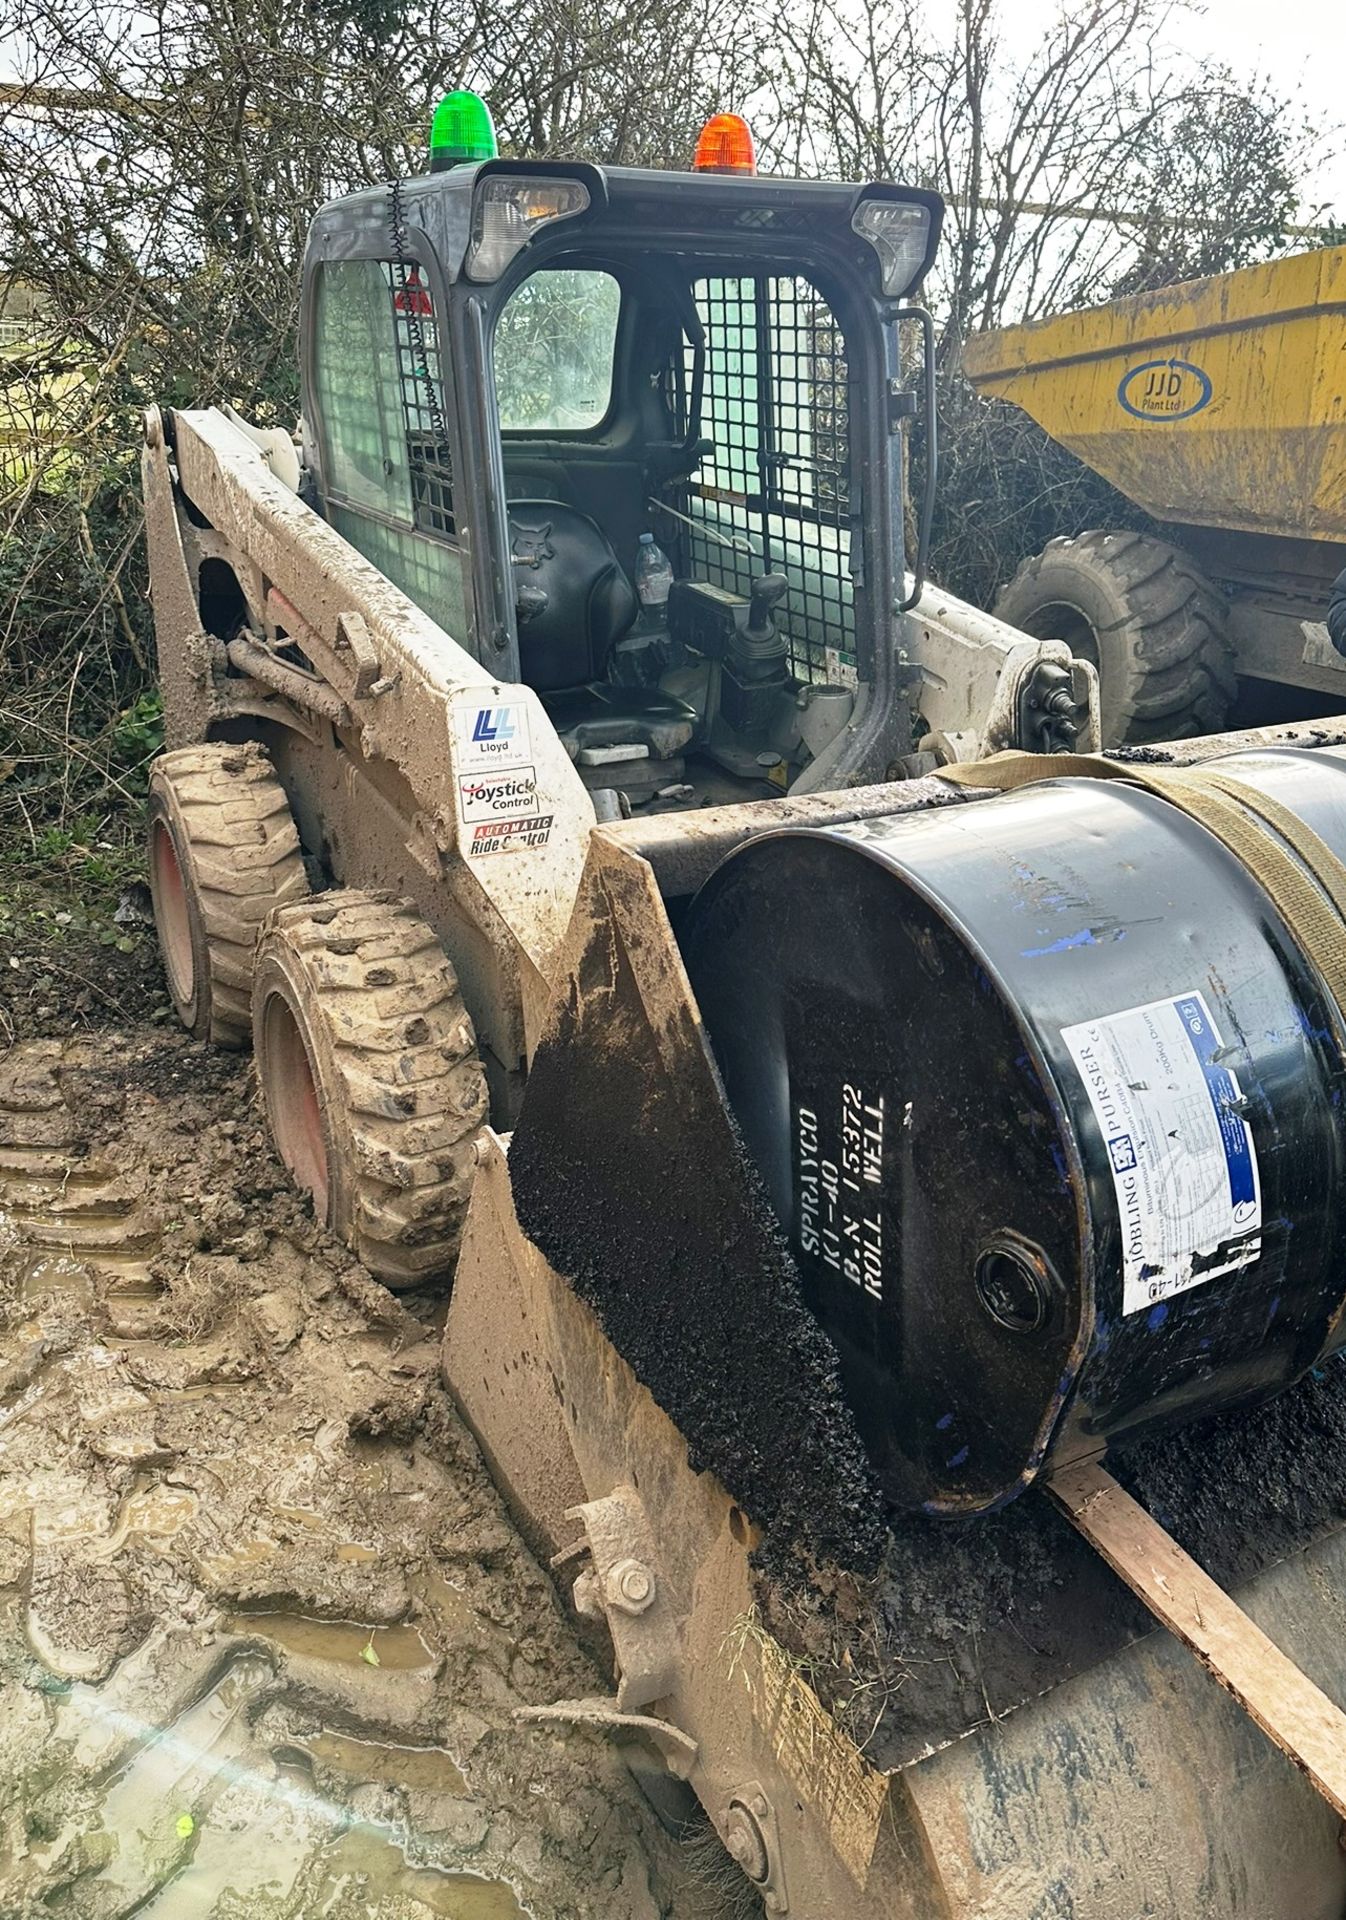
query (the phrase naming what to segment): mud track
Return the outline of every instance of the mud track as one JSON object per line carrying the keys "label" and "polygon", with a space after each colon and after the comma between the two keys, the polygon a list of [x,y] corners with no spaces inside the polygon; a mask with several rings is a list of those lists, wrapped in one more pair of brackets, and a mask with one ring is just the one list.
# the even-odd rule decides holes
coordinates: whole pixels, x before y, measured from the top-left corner
{"label": "mud track", "polygon": [[437,1379],[437,1301],[394,1299],[314,1226],[267,1145],[247,1066],[160,1027],[138,1026],[18,1043],[0,1058],[0,1917],[61,1912],[83,1919],[409,1920],[428,1913],[487,1920],[520,1913],[640,1920],[721,1912],[705,1868],[660,1829],[616,1755],[595,1736],[517,1727],[513,1709],[605,1688],[512,1527]]}

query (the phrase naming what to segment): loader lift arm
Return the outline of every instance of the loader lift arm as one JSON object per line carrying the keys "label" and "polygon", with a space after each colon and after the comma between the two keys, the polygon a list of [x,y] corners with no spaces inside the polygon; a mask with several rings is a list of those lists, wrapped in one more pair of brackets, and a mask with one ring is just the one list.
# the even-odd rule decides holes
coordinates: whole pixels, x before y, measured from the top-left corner
{"label": "loader lift arm", "polygon": [[[261,722],[312,854],[334,858],[337,876],[356,849],[343,850],[299,797],[301,767],[321,757],[357,796],[372,841],[398,840],[429,888],[458,965],[478,1032],[495,1057],[497,1082],[516,1076],[536,1040],[594,817],[590,802],[531,688],[500,682],[276,477],[253,442],[217,410],[175,412],[166,419],[154,408],[147,422],[142,471],[170,747],[255,732]],[[471,734],[478,712],[517,708],[532,740],[538,816],[547,820],[544,860],[472,858],[474,827],[452,800],[473,773]],[[219,605],[226,610],[215,633],[204,626]],[[398,819],[411,814],[409,836]]]}

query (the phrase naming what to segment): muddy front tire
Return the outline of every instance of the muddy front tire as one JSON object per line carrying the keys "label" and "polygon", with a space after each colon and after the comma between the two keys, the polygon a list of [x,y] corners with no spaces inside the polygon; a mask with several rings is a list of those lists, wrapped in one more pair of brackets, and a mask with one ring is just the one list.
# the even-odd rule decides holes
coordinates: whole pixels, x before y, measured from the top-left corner
{"label": "muddy front tire", "polygon": [[280,911],[265,929],[258,948],[252,1008],[257,1067],[273,1137],[296,1182],[312,1195],[316,1213],[386,1285],[403,1288],[452,1274],[475,1167],[475,1141],[488,1113],[484,1075],[455,974],[437,939],[409,903],[390,895],[343,890]]}
{"label": "muddy front tire", "polygon": [[226,1047],[245,1048],[251,1041],[251,984],[256,941],[261,924],[276,907],[307,896],[309,890],[297,834],[284,791],[265,753],[255,744],[208,743],[163,754],[153,765],[148,802],[150,884],[157,931],[171,1000],[181,1022],[196,1036]]}
{"label": "muddy front tire", "polygon": [[1092,532],[1051,541],[1042,553],[1025,562],[994,603],[996,616],[1040,639],[1061,639],[1099,669],[1103,747],[1172,739],[1220,731],[1226,724],[1236,687],[1226,599],[1179,548],[1137,532]]}

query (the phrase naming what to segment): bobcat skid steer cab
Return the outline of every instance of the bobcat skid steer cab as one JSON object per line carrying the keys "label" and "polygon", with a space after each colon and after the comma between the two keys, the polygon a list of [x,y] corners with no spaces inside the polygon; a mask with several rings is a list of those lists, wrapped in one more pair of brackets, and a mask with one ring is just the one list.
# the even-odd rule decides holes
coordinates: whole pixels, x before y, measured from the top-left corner
{"label": "bobcat skid steer cab", "polygon": [[[150,412],[144,458],[148,535],[169,746],[152,782],[152,885],[172,995],[186,1025],[227,1045],[248,1040],[257,962],[259,1064],[278,1144],[294,1173],[376,1273],[396,1284],[451,1265],[480,1122],[511,1126],[594,820],[850,788],[1009,746],[1050,749],[1096,743],[1097,680],[1059,641],[1036,642],[922,583],[935,461],[928,459],[920,550],[904,556],[904,427],[923,406],[934,455],[932,366],[905,377],[904,341],[929,336],[928,317],[908,304],[937,247],[939,198],[898,186],[758,178],[743,123],[716,116],[691,174],[498,159],[484,104],[454,94],[437,111],[428,176],[340,199],[319,211],[308,240],[302,290],[302,447],[220,410]],[[631,581],[644,532],[669,554],[676,577],[662,618],[641,610]],[[256,932],[280,908],[260,954]]]}

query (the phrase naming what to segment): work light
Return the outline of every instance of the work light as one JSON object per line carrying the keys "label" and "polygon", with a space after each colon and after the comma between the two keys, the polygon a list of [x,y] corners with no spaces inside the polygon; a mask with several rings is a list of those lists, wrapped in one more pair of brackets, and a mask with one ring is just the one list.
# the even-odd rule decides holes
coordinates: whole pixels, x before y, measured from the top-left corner
{"label": "work light", "polygon": [[468,276],[479,283],[497,279],[538,229],[545,225],[580,214],[590,206],[589,188],[576,179],[498,175],[479,183],[475,199],[472,232],[466,263]]}
{"label": "work light", "polygon": [[853,230],[867,240],[879,256],[882,290],[890,296],[900,296],[907,292],[920,274],[929,247],[931,220],[931,208],[921,203],[889,199],[864,199],[855,208],[851,223]]}

